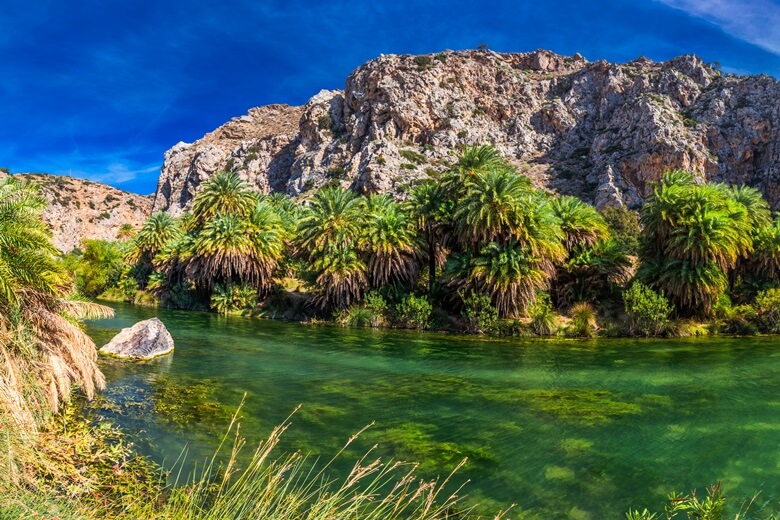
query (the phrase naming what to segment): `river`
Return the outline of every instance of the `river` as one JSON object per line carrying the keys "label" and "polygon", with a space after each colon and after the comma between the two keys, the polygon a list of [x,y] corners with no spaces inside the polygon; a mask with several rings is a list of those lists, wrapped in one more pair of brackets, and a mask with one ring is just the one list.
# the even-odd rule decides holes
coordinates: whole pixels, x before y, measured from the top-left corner
{"label": "river", "polygon": [[88,322],[88,331],[100,347],[122,328],[157,315],[173,335],[176,346],[173,355],[140,364],[101,357],[100,364],[108,379],[108,388],[98,403],[98,414],[116,421],[136,442],[141,452],[170,467],[187,446],[187,461],[200,461],[211,454],[244,396],[240,432],[252,442],[264,437],[300,404],[280,448],[330,458],[357,430],[374,423],[344,454],[343,469],[376,443],[378,456],[417,462],[426,477],[445,475],[465,456],[470,460],[454,479],[466,482],[467,501],[486,513],[518,504],[509,518],[621,518],[629,507],[660,509],[668,491],[686,491],[722,481],[727,495],[737,504],[761,490],[754,509],[780,497],[780,337],[649,340],[613,339],[584,340],[488,339],[420,332],[343,328],[330,325],[309,325],[111,304],[117,311],[115,319]]}

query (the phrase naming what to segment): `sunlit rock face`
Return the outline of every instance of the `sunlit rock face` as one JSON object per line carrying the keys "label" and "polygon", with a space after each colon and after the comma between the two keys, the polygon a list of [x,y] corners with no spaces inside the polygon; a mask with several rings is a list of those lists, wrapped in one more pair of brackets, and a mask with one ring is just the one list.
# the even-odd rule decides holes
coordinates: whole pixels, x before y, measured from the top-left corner
{"label": "sunlit rock face", "polygon": [[[126,237],[123,233],[123,226],[128,225],[133,232],[138,230],[151,212],[152,198],[127,192],[97,182],[69,177],[41,174],[18,174],[14,176],[34,182],[39,186],[40,193],[48,203],[43,212],[43,218],[52,232],[52,242],[60,251],[69,252],[76,248],[81,248],[85,239],[117,240]],[[131,233],[129,229],[124,232]]]}
{"label": "sunlit rock face", "polygon": [[251,109],[247,115],[232,120],[193,144],[179,143],[166,153],[153,208],[178,214],[188,207],[201,184],[218,170],[234,170],[262,191],[301,195],[332,182],[365,193],[381,192],[403,197],[413,183],[440,173],[464,144],[493,144],[539,187],[578,196],[599,206],[618,205],[637,207],[650,192],[650,186],[666,169],[681,168],[694,172],[698,178],[757,186],[776,209],[780,204],[780,87],[771,77],[725,75],[693,55],[658,63],[642,58],[623,64],[589,62],[580,55],[567,57],[544,51],[507,55],[485,50],[413,56],[385,55],[364,64],[347,77],[344,90],[318,92],[304,107],[273,105]]}

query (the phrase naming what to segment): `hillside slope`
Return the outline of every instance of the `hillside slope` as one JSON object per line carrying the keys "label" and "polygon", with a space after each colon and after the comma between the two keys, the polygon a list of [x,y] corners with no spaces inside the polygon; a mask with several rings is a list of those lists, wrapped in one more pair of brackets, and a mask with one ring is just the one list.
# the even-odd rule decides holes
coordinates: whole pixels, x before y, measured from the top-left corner
{"label": "hillside slope", "polygon": [[96,182],[68,177],[42,174],[16,174],[20,176],[36,182],[40,187],[41,193],[49,203],[43,214],[44,219],[53,232],[53,243],[60,251],[67,252],[81,246],[84,239],[94,239],[115,240],[122,225],[129,224],[135,229],[139,228],[151,212],[152,201],[150,197],[130,193]]}

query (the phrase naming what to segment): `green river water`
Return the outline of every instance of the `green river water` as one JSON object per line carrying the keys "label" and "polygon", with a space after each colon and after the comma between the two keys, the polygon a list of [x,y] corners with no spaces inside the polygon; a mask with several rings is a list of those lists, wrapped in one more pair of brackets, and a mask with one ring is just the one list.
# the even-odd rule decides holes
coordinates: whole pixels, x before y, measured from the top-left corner
{"label": "green river water", "polygon": [[352,434],[371,422],[376,422],[345,453],[344,468],[376,443],[381,457],[420,462],[424,476],[446,475],[464,456],[470,460],[454,480],[467,483],[468,503],[480,503],[479,511],[487,513],[518,504],[509,518],[619,519],[630,506],[659,508],[669,490],[685,491],[721,481],[735,506],[761,489],[753,511],[780,498],[780,337],[681,340],[492,340],[427,333],[306,325],[112,304],[118,311],[115,319],[90,322],[87,329],[100,347],[120,329],[155,315],[164,321],[177,344],[173,355],[140,364],[100,358],[109,383],[97,412],[113,419],[135,438],[142,452],[170,465],[187,445],[189,461],[199,461],[211,454],[245,392],[240,432],[250,440],[262,439],[301,403],[282,444],[282,451],[297,450],[330,459]]}

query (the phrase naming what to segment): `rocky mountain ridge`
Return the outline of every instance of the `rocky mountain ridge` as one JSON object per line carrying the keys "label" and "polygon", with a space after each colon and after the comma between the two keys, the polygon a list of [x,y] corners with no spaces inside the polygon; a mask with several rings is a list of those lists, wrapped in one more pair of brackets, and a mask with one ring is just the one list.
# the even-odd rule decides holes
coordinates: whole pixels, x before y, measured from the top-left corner
{"label": "rocky mountain ridge", "polygon": [[780,205],[780,84],[768,76],[728,76],[691,54],[660,63],[642,58],[623,64],[589,62],[580,55],[565,57],[546,51],[512,54],[475,50],[416,56],[385,55],[365,63],[348,76],[344,90],[321,91],[302,107],[276,105],[254,108],[192,144],[179,143],[166,153],[152,209],[178,214],[187,208],[200,184],[218,170],[235,170],[263,191],[302,195],[327,183],[338,183],[364,193],[389,192],[402,197],[413,183],[439,174],[462,144],[493,144],[538,185],[560,193],[576,195],[599,206],[616,205],[639,206],[649,192],[648,185],[669,168],[682,168],[695,172],[699,178],[759,187],[775,209]]}
{"label": "rocky mountain ridge", "polygon": [[92,181],[63,176],[31,174],[13,174],[38,183],[41,194],[49,203],[42,216],[52,231],[54,245],[61,251],[68,252],[82,245],[83,239],[117,240],[122,225],[129,224],[136,231],[151,213],[152,203],[151,197],[129,193],[107,185]]}

